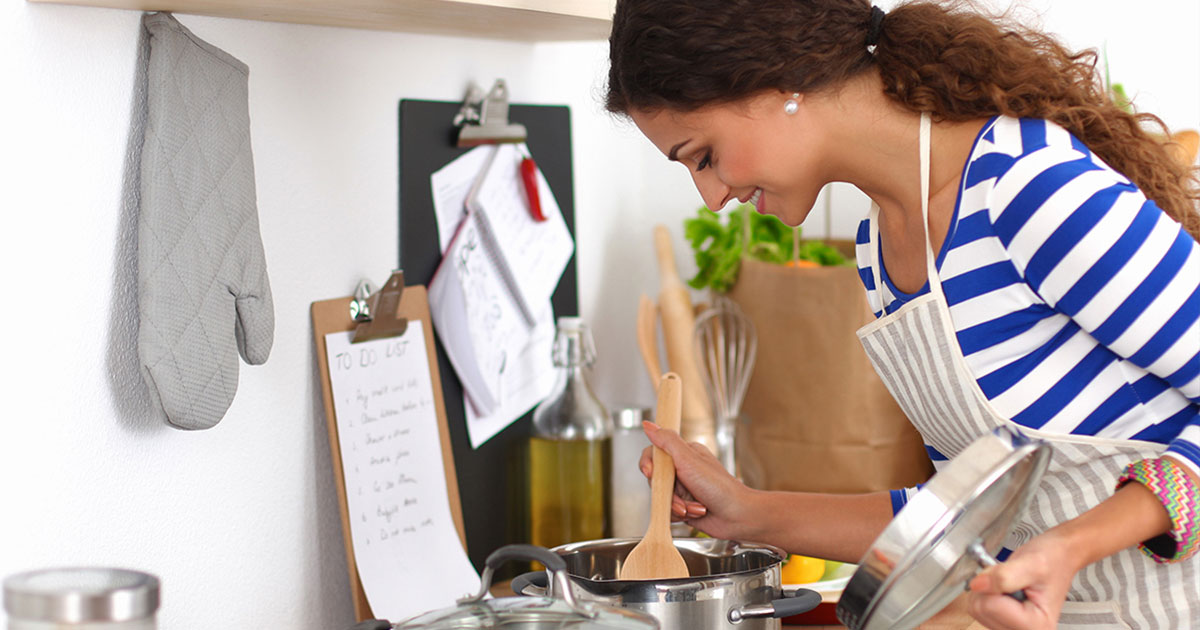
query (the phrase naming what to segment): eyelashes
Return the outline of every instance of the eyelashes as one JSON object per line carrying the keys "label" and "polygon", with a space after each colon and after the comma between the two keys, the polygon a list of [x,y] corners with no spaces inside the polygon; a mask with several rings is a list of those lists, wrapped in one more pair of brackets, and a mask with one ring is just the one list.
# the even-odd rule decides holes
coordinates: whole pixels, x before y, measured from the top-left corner
{"label": "eyelashes", "polygon": [[709,150],[698,163],[696,169],[697,171],[701,171],[711,165],[711,160],[712,154],[711,150]]}

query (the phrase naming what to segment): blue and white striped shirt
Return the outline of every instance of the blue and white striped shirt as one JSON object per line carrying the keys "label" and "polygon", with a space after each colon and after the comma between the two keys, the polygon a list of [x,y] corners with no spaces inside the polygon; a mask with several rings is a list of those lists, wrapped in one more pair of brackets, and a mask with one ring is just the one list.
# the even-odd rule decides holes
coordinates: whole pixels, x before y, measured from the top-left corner
{"label": "blue and white striped shirt", "polygon": [[[1021,425],[1049,432],[1147,441],[1169,445],[1166,452],[1189,464],[1200,476],[1200,245],[1126,178],[1113,170],[1066,130],[1049,121],[996,117],[983,127],[963,171],[961,188],[950,228],[937,260],[938,273],[967,365],[997,412]],[[882,287],[875,287],[871,267],[869,218],[860,224],[857,239],[858,268],[877,318],[929,290],[927,285],[914,295],[898,291],[881,268]],[[906,497],[893,495],[894,508]],[[934,461],[945,457],[929,448]]]}

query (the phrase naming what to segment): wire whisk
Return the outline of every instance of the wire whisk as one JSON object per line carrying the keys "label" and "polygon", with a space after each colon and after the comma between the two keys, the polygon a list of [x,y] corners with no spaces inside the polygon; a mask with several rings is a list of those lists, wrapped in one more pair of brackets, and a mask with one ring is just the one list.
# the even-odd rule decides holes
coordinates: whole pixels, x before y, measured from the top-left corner
{"label": "wire whisk", "polygon": [[757,347],[756,333],[753,324],[740,307],[726,296],[716,296],[711,306],[698,315],[695,323],[694,338],[700,372],[713,405],[716,424],[717,457],[728,471],[735,476],[739,475],[735,444],[737,423],[755,362]]}

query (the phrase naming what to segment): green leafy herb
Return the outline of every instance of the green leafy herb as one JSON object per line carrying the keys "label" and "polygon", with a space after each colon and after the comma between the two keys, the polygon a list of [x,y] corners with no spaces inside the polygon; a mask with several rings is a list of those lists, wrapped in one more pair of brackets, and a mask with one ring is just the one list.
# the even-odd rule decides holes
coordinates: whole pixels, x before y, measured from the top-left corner
{"label": "green leafy herb", "polygon": [[1127,113],[1134,114],[1135,110],[1131,99],[1128,95],[1122,83],[1112,83],[1109,72],[1109,65],[1107,55],[1107,47],[1105,43],[1103,50],[1104,76],[1103,82],[1105,89],[1113,103],[1113,104]]}
{"label": "green leafy herb", "polygon": [[[710,288],[718,292],[727,292],[736,281],[742,255],[758,260],[782,265],[793,259],[793,229],[774,216],[759,214],[750,204],[743,204],[723,216],[703,207],[699,209],[696,217],[684,220],[684,233],[693,250],[698,270],[696,276],[689,280],[689,285],[697,289]],[[847,259],[832,246],[814,240],[801,243],[795,258],[829,266],[849,264]],[[749,241],[745,242],[743,223],[748,215],[750,226]]]}

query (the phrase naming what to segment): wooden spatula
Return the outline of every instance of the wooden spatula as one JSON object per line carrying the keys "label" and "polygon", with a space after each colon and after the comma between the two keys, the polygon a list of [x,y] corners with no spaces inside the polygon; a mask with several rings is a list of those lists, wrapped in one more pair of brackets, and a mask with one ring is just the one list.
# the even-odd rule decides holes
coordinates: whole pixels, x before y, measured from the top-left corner
{"label": "wooden spatula", "polygon": [[[674,545],[670,530],[670,516],[675,477],[675,469],[672,457],[656,446],[653,451],[653,470],[651,478],[650,520],[645,536],[631,551],[620,568],[619,580],[645,580],[683,578],[689,577],[689,571],[683,558]],[[678,431],[680,425],[682,397],[682,382],[678,375],[672,372],[662,376],[657,391],[656,423],[663,428]]]}

